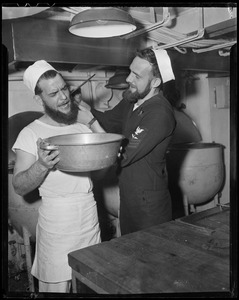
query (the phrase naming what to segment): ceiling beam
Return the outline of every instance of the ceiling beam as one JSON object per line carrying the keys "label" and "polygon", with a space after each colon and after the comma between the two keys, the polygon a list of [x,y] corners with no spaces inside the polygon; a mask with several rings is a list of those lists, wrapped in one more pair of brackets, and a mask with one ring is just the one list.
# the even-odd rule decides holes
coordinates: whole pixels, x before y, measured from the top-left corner
{"label": "ceiling beam", "polygon": [[182,54],[174,50],[168,50],[172,63],[172,64],[179,73],[182,70],[188,70],[204,72],[226,72],[230,73],[230,56],[227,56],[223,57],[219,55],[217,51],[213,51],[205,53],[195,53],[191,52],[191,51],[186,54]]}

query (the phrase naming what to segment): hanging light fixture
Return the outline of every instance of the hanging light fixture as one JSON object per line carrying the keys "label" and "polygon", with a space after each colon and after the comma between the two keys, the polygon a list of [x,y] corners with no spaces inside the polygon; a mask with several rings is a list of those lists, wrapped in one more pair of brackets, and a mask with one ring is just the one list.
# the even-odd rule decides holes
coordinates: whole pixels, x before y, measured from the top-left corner
{"label": "hanging light fixture", "polygon": [[69,30],[72,34],[83,37],[94,38],[103,38],[114,37],[124,35],[133,31],[137,28],[136,27],[133,17],[123,10],[117,8],[111,7],[95,7],[97,8],[88,9],[78,13],[78,14],[73,17],[70,23]]}

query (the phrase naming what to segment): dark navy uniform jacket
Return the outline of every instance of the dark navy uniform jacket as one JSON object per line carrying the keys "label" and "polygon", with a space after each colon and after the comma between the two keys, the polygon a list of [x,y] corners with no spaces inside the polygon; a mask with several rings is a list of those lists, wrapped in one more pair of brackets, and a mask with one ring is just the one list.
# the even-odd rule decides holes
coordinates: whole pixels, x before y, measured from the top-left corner
{"label": "dark navy uniform jacket", "polygon": [[125,135],[126,143],[123,154],[123,158],[120,163],[121,167],[119,177],[120,199],[120,226],[122,235],[128,233],[144,229],[154,225],[172,220],[172,211],[170,195],[168,189],[165,153],[176,125],[173,109],[170,103],[163,97],[162,92],[147,100],[141,105],[133,111],[134,104],[124,99],[112,109],[103,113],[92,108],[92,113],[107,132],[118,133]]}

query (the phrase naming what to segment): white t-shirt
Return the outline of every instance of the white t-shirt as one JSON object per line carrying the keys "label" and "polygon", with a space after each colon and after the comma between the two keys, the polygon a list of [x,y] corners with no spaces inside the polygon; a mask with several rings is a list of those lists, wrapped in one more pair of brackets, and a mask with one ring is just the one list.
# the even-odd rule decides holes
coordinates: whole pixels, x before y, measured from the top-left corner
{"label": "white t-shirt", "polygon": [[[92,183],[90,178],[89,173],[77,173],[77,174],[62,172],[58,170],[52,170],[48,175],[42,184],[39,188],[39,192],[41,197],[54,197],[58,196],[69,197],[71,193],[73,197],[75,195],[78,193],[88,193],[92,191]],[[44,139],[53,136],[68,134],[81,133],[86,133],[91,131],[88,127],[82,124],[78,123],[72,125],[64,126],[54,126],[46,124],[37,119],[24,128],[22,130],[19,134],[16,141],[12,148],[14,152],[16,148],[32,154],[38,159],[37,149],[37,145],[36,143],[38,138]],[[79,181],[79,175],[82,178]]]}

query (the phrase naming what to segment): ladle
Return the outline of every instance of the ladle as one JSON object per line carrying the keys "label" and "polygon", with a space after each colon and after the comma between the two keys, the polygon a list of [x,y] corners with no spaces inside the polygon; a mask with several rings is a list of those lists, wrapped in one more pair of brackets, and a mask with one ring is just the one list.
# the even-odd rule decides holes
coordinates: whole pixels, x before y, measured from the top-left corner
{"label": "ladle", "polygon": [[94,77],[96,74],[94,74],[91,76],[86,80],[72,92],[71,95],[71,96],[75,97],[74,96],[81,92],[81,87],[89,81],[90,81],[90,79]]}

